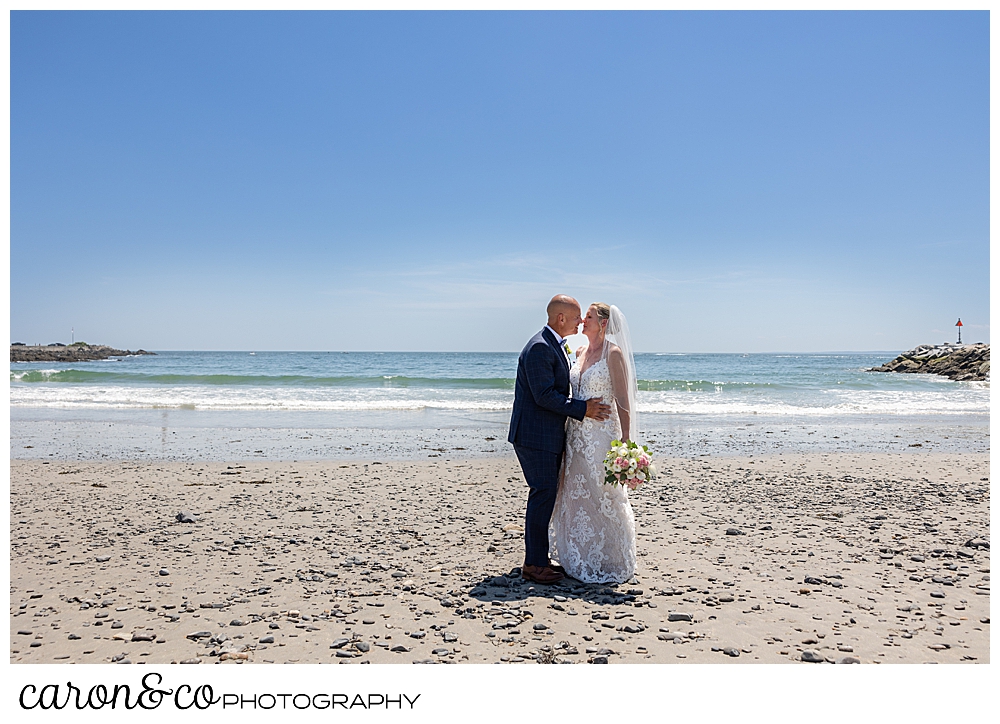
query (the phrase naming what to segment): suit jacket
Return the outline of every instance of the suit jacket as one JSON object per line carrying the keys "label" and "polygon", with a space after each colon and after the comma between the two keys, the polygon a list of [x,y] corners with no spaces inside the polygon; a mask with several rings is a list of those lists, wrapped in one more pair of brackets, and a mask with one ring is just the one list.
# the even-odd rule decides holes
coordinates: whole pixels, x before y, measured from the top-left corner
{"label": "suit jacket", "polygon": [[545,328],[531,338],[519,356],[515,388],[515,396],[508,439],[514,445],[561,454],[565,443],[565,421],[568,416],[581,421],[586,415],[586,401],[574,400],[570,395],[569,365],[565,354],[550,329]]}

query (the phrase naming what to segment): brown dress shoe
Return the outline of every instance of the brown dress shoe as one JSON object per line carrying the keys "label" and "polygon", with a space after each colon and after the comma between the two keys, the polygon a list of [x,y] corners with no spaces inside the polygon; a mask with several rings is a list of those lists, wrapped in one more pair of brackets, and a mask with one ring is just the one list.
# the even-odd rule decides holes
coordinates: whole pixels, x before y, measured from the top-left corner
{"label": "brown dress shoe", "polygon": [[541,584],[551,584],[557,582],[563,578],[563,574],[558,572],[547,566],[540,566],[524,565],[521,569],[521,574],[522,578]]}

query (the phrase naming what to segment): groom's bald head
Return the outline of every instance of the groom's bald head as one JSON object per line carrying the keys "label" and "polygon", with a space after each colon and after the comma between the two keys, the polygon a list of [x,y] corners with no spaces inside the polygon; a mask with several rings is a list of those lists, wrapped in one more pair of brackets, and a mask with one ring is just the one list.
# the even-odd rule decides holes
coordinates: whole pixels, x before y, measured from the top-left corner
{"label": "groom's bald head", "polygon": [[581,315],[581,308],[577,300],[567,295],[560,294],[553,297],[547,305],[548,326],[564,337],[576,333],[579,326],[582,322]]}
{"label": "groom's bald head", "polygon": [[580,312],[580,303],[571,297],[565,294],[557,294],[549,300],[549,305],[545,309],[545,313],[549,315],[549,322],[559,313],[568,314],[575,310],[578,315]]}
{"label": "groom's bald head", "polygon": [[566,313],[574,310],[580,313],[580,305],[575,299],[567,295],[560,294],[553,297],[547,305],[547,314],[550,322],[555,315],[561,312]]}

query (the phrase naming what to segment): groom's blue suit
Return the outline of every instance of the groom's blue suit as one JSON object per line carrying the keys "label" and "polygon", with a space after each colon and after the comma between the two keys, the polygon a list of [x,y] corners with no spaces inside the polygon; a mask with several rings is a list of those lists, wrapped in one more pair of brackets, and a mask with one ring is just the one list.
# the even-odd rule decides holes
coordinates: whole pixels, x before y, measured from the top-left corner
{"label": "groom's blue suit", "polygon": [[565,440],[565,421],[568,416],[581,421],[587,412],[587,402],[571,398],[568,360],[552,331],[547,327],[530,339],[519,356],[515,388],[515,396],[508,440],[513,445],[529,488],[525,525],[525,565],[548,566],[548,526],[554,507]]}

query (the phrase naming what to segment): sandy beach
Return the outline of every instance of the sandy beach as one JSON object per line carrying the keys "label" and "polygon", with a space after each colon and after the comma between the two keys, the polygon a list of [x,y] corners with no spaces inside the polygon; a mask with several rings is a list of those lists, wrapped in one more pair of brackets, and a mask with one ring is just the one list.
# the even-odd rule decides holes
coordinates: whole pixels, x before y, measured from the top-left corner
{"label": "sandy beach", "polygon": [[989,454],[916,451],[905,453],[793,453],[735,457],[663,458],[660,480],[632,497],[640,539],[637,578],[618,586],[586,585],[569,580],[553,586],[530,585],[515,574],[523,556],[522,524],[527,488],[513,458],[393,460],[195,462],[11,460],[11,662],[24,663],[588,663],[989,663]]}

